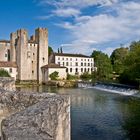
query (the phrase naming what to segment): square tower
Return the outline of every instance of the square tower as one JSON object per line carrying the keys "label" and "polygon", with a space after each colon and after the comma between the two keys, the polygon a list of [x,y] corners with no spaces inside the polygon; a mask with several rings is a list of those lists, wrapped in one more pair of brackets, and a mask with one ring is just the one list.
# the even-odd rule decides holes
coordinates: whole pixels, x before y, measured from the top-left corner
{"label": "square tower", "polygon": [[45,28],[38,28],[37,30],[36,28],[35,34],[35,38],[37,45],[38,43],[37,54],[38,52],[37,61],[37,79],[39,83],[41,83],[43,78],[42,77],[42,72],[41,67],[48,64],[48,30]]}

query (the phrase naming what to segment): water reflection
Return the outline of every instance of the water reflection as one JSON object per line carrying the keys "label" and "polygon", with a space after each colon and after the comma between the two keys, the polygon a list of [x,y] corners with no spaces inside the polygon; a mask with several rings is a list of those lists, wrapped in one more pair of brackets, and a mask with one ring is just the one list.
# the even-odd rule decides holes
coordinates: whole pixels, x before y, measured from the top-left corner
{"label": "water reflection", "polygon": [[[95,89],[85,89],[81,88],[69,89],[60,88],[52,87],[54,88],[44,86],[44,87],[39,88],[38,91],[42,91],[58,93],[59,94],[66,94],[70,96],[71,96],[71,102],[72,106],[71,107],[72,129],[72,140],[124,140],[131,139],[135,140],[139,136],[140,138],[140,99],[128,96],[125,96],[102,91],[99,91]],[[20,90],[24,91],[24,88]]]}

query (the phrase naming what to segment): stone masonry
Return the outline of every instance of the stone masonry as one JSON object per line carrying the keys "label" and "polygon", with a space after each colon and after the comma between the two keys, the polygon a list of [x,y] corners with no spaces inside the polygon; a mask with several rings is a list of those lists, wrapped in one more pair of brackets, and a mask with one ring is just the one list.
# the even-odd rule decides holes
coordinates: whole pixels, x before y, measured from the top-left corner
{"label": "stone masonry", "polygon": [[46,93],[30,92],[30,93],[14,91],[10,91],[0,88],[0,110],[6,109],[4,110],[10,114],[6,114],[6,115],[2,121],[1,128],[1,139],[4,140],[70,140],[71,135],[70,132],[70,98],[67,96],[63,95],[59,95],[52,93]]}
{"label": "stone masonry", "polygon": [[[5,60],[5,56],[6,52],[8,55],[10,52],[10,61],[8,58],[7,61],[16,62],[17,66],[17,74],[18,72],[16,79],[19,81],[36,81],[40,83],[42,82],[42,74],[41,67],[48,64],[48,30],[45,28],[37,28],[35,31],[35,35],[31,36],[30,39],[29,39],[27,30],[23,29],[20,29],[10,34],[10,41],[4,41],[6,40],[1,41],[1,48],[3,48],[0,60],[1,61]],[[11,47],[6,47],[9,46]]]}

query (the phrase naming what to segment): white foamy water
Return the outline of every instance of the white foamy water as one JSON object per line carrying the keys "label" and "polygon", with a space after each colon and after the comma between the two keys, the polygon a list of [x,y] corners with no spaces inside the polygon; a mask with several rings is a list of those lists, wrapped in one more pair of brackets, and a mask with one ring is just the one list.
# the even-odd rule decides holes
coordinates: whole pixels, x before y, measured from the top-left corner
{"label": "white foamy water", "polygon": [[78,87],[87,88],[91,88],[104,91],[109,92],[116,93],[128,96],[130,96],[138,93],[139,91],[135,89],[120,87],[118,87],[114,85],[110,85],[98,84],[94,86],[91,85],[93,84],[88,83],[90,84],[86,83],[87,84],[83,83],[79,83],[78,86]]}
{"label": "white foamy water", "polygon": [[133,95],[139,92],[137,91],[139,90],[131,89],[125,89],[121,88],[115,89],[109,89],[96,86],[92,87],[92,88],[100,90],[109,92],[116,93],[129,96]]}

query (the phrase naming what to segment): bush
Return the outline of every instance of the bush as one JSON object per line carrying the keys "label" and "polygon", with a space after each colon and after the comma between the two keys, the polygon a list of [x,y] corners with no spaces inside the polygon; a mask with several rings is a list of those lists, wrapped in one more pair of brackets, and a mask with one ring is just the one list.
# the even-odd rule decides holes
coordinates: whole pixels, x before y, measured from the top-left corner
{"label": "bush", "polygon": [[59,78],[58,74],[60,74],[56,71],[52,73],[48,76],[52,79],[50,80],[57,80],[58,76]]}
{"label": "bush", "polygon": [[92,79],[91,73],[90,75],[88,72],[86,72],[84,73],[79,77],[83,80],[86,81],[88,81]]}
{"label": "bush", "polygon": [[68,74],[67,76],[67,80],[77,80],[78,78],[78,76],[74,75],[72,75]]}
{"label": "bush", "polygon": [[10,74],[8,73],[9,72],[3,69],[0,69],[0,77],[10,77]]}

